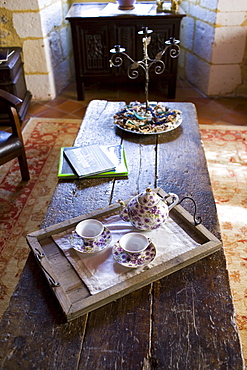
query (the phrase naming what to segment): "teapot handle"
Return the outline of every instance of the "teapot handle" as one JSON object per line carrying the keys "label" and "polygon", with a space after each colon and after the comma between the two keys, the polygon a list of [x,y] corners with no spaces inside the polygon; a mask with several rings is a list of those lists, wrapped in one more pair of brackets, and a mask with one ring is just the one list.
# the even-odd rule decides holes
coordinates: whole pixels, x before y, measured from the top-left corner
{"label": "teapot handle", "polygon": [[168,200],[166,199],[170,198],[172,199],[171,203],[168,204],[168,210],[170,211],[173,207],[177,205],[179,201],[179,198],[177,194],[173,193],[168,193],[168,195],[163,199]]}

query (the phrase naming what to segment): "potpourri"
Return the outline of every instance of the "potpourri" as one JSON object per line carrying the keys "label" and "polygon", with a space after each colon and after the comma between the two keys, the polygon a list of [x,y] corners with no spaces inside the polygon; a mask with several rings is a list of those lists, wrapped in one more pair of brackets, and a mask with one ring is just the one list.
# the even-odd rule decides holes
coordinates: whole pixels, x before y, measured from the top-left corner
{"label": "potpourri", "polygon": [[143,134],[164,132],[169,131],[179,126],[181,122],[181,111],[174,109],[173,110],[163,105],[155,103],[150,103],[146,110],[146,104],[142,104],[139,102],[134,102],[125,106],[121,111],[117,112],[114,116],[114,123],[121,128],[125,130]]}

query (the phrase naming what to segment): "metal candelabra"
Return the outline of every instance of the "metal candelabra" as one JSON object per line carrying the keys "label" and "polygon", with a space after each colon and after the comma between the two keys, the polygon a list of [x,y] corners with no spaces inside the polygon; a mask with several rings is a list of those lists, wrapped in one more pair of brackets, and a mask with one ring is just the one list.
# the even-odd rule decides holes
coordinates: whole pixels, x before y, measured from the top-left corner
{"label": "metal candelabra", "polygon": [[154,31],[148,29],[148,27],[144,27],[137,33],[143,35],[142,41],[143,45],[143,59],[140,61],[135,61],[125,52],[125,48],[123,48],[119,45],[115,45],[113,49],[110,50],[110,53],[113,54],[110,60],[110,67],[120,67],[123,63],[123,56],[127,57],[131,62],[129,66],[127,71],[128,77],[132,79],[136,79],[139,75],[138,67],[140,67],[144,70],[145,74],[145,89],[146,111],[147,111],[149,107],[148,97],[149,81],[149,71],[151,67],[155,64],[154,70],[156,74],[162,74],[165,69],[165,64],[162,58],[165,53],[169,50],[169,54],[171,58],[177,58],[180,52],[179,41],[172,37],[169,40],[165,41],[165,48],[157,53],[154,59],[151,59],[148,54],[148,46],[151,42],[151,38],[150,34]]}

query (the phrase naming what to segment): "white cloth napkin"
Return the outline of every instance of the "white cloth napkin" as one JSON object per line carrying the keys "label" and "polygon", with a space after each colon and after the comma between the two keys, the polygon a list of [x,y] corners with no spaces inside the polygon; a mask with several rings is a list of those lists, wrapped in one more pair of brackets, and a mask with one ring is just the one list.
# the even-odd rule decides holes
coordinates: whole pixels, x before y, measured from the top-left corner
{"label": "white cloth napkin", "polygon": [[193,249],[200,245],[196,242],[170,218],[161,226],[157,229],[150,231],[139,231],[150,239],[156,247],[156,256],[152,262],[146,266],[135,269],[126,267],[121,265],[115,261],[112,255],[112,247],[125,233],[137,231],[130,223],[124,221],[117,215],[112,215],[100,220],[111,232],[112,240],[109,246],[101,252],[94,254],[81,253],[72,248],[70,242],[71,233],[73,229],[66,230],[66,231],[52,236],[57,245],[58,245],[88,288],[91,294],[95,294],[103,290],[111,287],[131,277],[141,273],[145,270],[161,264],[174,258],[185,252]]}

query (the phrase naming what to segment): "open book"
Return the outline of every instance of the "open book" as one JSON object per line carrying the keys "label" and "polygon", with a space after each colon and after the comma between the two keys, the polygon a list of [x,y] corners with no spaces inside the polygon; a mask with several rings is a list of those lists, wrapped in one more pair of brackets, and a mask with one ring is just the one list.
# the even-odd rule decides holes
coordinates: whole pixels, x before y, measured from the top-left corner
{"label": "open book", "polygon": [[[104,177],[124,177],[128,176],[128,170],[126,158],[124,149],[122,145],[97,145],[104,153],[110,160],[114,164],[115,169],[95,174],[89,174],[83,177],[89,178]],[[60,156],[58,170],[58,179],[75,179],[79,177],[73,169],[68,160],[65,153],[69,150],[76,148],[74,147],[62,147],[60,152]]]}
{"label": "open book", "polygon": [[101,173],[115,170],[115,166],[108,156],[102,150],[99,145],[87,145],[89,146],[75,147],[70,149],[64,150],[64,155],[69,163],[71,167],[78,177],[80,178]]}

